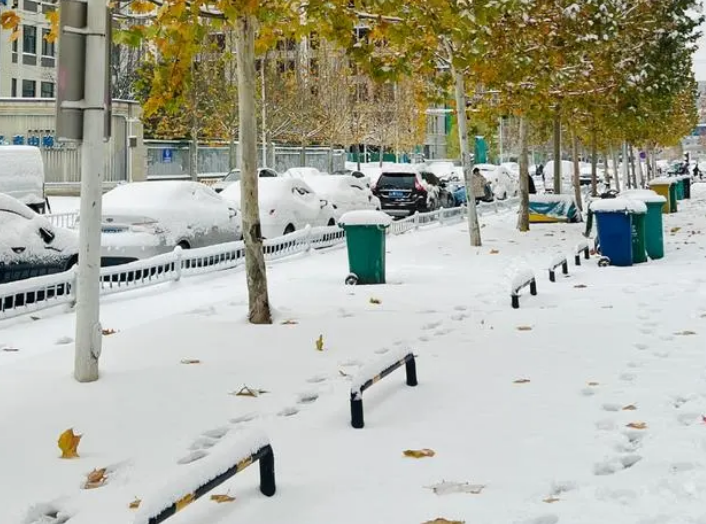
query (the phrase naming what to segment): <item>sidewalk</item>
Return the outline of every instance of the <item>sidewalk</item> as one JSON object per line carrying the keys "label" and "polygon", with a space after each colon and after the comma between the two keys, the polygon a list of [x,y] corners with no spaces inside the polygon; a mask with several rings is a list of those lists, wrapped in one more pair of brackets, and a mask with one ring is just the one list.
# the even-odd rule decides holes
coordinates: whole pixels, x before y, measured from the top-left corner
{"label": "sidewalk", "polygon": [[[110,304],[106,325],[120,332],[105,339],[102,380],[88,386],[71,381],[71,344],[0,367],[0,408],[4,431],[0,436],[1,492],[0,522],[22,522],[28,505],[59,500],[54,507],[74,515],[69,524],[131,522],[130,502],[190,469],[184,462],[218,447],[219,438],[203,438],[203,432],[236,434],[248,427],[264,427],[275,449],[278,492],[271,500],[259,495],[256,467],[214,491],[237,497],[235,503],[196,502],[168,522],[194,524],[247,522],[253,524],[420,523],[437,517],[494,524],[698,522],[706,512],[705,427],[700,415],[706,414],[702,348],[706,308],[703,237],[705,201],[701,198],[683,207],[679,215],[666,217],[668,232],[667,258],[632,268],[597,268],[594,259],[552,285],[542,269],[555,254],[569,251],[581,237],[582,225],[543,225],[524,235],[514,232],[514,215],[487,218],[482,249],[470,249],[464,224],[405,235],[390,243],[388,286],[345,288],[345,250],[273,266],[271,273],[272,302],[277,309],[277,324],[269,328],[246,325],[242,274],[229,276],[196,291],[203,298],[190,312],[155,318],[144,324],[129,320],[132,302]],[[407,388],[400,370],[365,394],[366,429],[350,429],[348,397],[350,378],[360,366],[397,347],[410,347],[418,356],[419,387]],[[537,271],[539,296],[522,298],[520,310],[510,310],[509,281],[515,269],[527,264]],[[59,461],[56,437],[69,426],[84,434],[77,461]],[[481,494],[437,495],[427,488],[443,480],[473,484]],[[13,335],[41,345],[44,322],[65,322],[51,319],[13,327]],[[79,489],[87,472],[114,465],[106,486],[93,490]],[[418,460],[402,457],[403,449],[435,449],[435,457]],[[244,385],[269,391],[257,398],[229,396]],[[323,335],[325,351],[314,350],[317,336]],[[629,422],[645,422],[645,430],[626,428]],[[200,364],[180,364],[181,359],[199,359]],[[172,292],[161,299],[175,301]]]}

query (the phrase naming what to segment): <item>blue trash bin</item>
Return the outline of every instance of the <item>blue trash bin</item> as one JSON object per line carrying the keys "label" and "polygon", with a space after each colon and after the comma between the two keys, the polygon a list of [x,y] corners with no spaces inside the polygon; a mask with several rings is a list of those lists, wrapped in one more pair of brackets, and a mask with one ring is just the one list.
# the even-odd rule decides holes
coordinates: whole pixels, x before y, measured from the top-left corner
{"label": "blue trash bin", "polygon": [[609,261],[610,265],[624,267],[633,265],[633,233],[632,214],[637,213],[646,213],[646,207],[644,203],[622,198],[604,199],[593,202],[590,208],[596,219],[598,234],[598,239],[602,256]]}

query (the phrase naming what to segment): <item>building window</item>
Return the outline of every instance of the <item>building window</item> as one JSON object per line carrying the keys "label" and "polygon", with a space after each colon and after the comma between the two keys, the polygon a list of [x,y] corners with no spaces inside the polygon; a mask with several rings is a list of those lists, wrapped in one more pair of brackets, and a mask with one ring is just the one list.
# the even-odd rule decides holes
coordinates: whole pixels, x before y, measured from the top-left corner
{"label": "building window", "polygon": [[22,80],[22,98],[32,98],[36,97],[36,81],[30,80]]}
{"label": "building window", "polygon": [[36,54],[37,48],[36,49],[37,28],[33,26],[29,26],[25,25],[23,28],[23,53],[30,54]]}
{"label": "building window", "polygon": [[41,98],[54,98],[54,83],[50,82],[41,82],[41,84],[40,88],[41,92],[40,94]]}
{"label": "building window", "polygon": [[17,97],[17,80],[16,78],[12,78],[11,83],[11,97]]}
{"label": "building window", "polygon": [[50,29],[42,29],[42,41],[41,45],[42,51],[42,56],[49,57],[55,57],[55,42],[49,42],[47,39],[50,33]]}

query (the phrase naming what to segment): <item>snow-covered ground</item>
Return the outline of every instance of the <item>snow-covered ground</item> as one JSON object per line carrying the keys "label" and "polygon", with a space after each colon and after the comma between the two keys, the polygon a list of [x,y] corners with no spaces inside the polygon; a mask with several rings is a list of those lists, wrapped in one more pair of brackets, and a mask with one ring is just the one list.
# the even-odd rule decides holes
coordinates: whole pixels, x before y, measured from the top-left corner
{"label": "snow-covered ground", "polygon": [[[83,386],[71,380],[73,315],[52,313],[43,318],[0,325],[0,344],[19,350],[0,353],[0,522],[39,524],[41,513],[68,511],[70,524],[126,524],[137,512],[127,506],[137,498],[146,500],[164,484],[195,473],[253,428],[266,432],[275,452],[278,492],[272,499],[259,494],[256,465],[214,491],[236,497],[233,502],[219,504],[204,497],[167,521],[176,524],[287,524],[420,523],[437,518],[489,524],[706,524],[706,377],[703,354],[706,329],[706,277],[705,273],[706,187],[695,186],[696,198],[665,218],[666,258],[630,268],[598,268],[594,259],[550,284],[545,269],[557,253],[568,252],[581,239],[582,225],[536,225],[528,235],[515,232],[513,214],[483,217],[484,247],[472,250],[463,224],[426,230],[388,239],[388,285],[346,288],[347,260],[343,248],[271,265],[269,276],[277,323],[269,327],[247,325],[244,274],[235,272],[118,296],[103,303],[103,325],[118,332],[104,338],[101,381]],[[397,371],[364,393],[365,429],[350,428],[349,391],[358,369],[405,347],[417,354],[418,388],[404,386],[404,370]],[[522,296],[520,310],[510,309],[509,283],[515,272],[529,266],[537,273],[539,296]],[[61,460],[56,442],[60,432],[72,427],[82,435],[78,459]],[[108,483],[94,490],[81,489],[89,471],[108,466]],[[459,489],[474,493],[437,494],[430,488],[444,481],[472,484]],[[434,449],[436,456],[419,459],[403,457],[404,449]],[[269,391],[256,398],[231,395],[244,385]],[[323,336],[324,351],[315,350],[318,337]]]}
{"label": "snow-covered ground", "polygon": [[75,212],[78,212],[80,208],[80,197],[60,196],[50,196],[49,201],[51,208],[51,212],[55,214]]}

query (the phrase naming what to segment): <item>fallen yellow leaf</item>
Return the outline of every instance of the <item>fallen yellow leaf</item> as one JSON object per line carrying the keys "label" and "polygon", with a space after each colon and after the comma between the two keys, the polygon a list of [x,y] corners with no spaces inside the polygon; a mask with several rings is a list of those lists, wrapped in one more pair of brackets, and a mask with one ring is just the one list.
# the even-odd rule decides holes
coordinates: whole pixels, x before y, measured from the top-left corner
{"label": "fallen yellow leaf", "polygon": [[421,524],[465,524],[465,521],[451,520],[450,520],[443,518],[436,518],[436,519],[428,521],[426,521]]}
{"label": "fallen yellow leaf", "polygon": [[104,328],[102,329],[102,333],[104,336],[108,336],[116,333],[118,332],[114,329],[110,328]]}
{"label": "fallen yellow leaf", "polygon": [[280,324],[285,325],[294,325],[298,324],[297,320],[289,319],[284,321]]}
{"label": "fallen yellow leaf", "polygon": [[324,349],[324,344],[323,335],[321,335],[316,339],[315,344],[315,346],[317,351],[323,351]]}
{"label": "fallen yellow leaf", "polygon": [[79,457],[77,450],[79,444],[82,437],[82,435],[76,435],[73,431],[73,427],[63,432],[58,439],[58,445],[62,453],[61,458],[67,459]]}
{"label": "fallen yellow leaf", "polygon": [[549,497],[544,499],[543,498],[543,502],[550,504],[553,503],[560,501],[560,499],[556,497],[552,496]]}
{"label": "fallen yellow leaf", "polygon": [[624,411],[633,411],[637,410],[637,407],[633,404],[629,404],[631,405],[627,405],[621,409]]}
{"label": "fallen yellow leaf", "polygon": [[211,500],[217,503],[224,503],[231,502],[235,501],[235,497],[232,497],[226,494],[215,494],[210,496],[210,500]]}
{"label": "fallen yellow leaf", "polygon": [[200,364],[201,362],[200,360],[196,359],[182,359],[181,362],[181,364],[189,365],[194,364]]}
{"label": "fallen yellow leaf", "polygon": [[647,424],[644,422],[632,422],[628,424],[625,426],[633,429],[643,430],[647,428]]}
{"label": "fallen yellow leaf", "polygon": [[426,448],[419,450],[406,450],[402,452],[405,457],[416,458],[424,458],[431,457],[435,456],[435,451]]}
{"label": "fallen yellow leaf", "polygon": [[490,254],[492,255],[499,254],[499,250],[495,249],[491,249],[489,253]]}
{"label": "fallen yellow leaf", "polygon": [[141,499],[137,499],[136,497],[136,499],[132,501],[129,505],[129,509],[138,509],[141,503]]}
{"label": "fallen yellow leaf", "polygon": [[532,327],[530,326],[518,326],[516,329],[519,331],[531,331],[532,329]]}
{"label": "fallen yellow leaf", "polygon": [[381,304],[381,300],[373,297],[372,296],[369,300],[370,303],[373,304]]}
{"label": "fallen yellow leaf", "polygon": [[268,393],[267,390],[251,388],[247,386],[243,386],[239,391],[230,393],[232,395],[236,396],[257,397],[262,394]]}
{"label": "fallen yellow leaf", "polygon": [[679,232],[681,229],[681,227],[674,227],[670,229],[670,233],[674,234],[675,233]]}
{"label": "fallen yellow leaf", "polygon": [[106,468],[101,468],[99,469],[95,469],[88,474],[83,489],[92,489],[100,487],[104,485],[107,480],[106,472]]}

